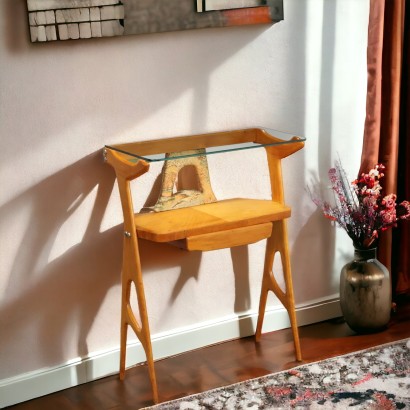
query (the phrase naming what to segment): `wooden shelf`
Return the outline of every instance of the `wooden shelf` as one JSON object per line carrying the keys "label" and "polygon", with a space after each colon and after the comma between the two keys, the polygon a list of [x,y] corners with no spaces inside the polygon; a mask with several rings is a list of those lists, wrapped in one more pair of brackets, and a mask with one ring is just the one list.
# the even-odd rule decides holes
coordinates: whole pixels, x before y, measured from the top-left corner
{"label": "wooden shelf", "polygon": [[255,225],[282,219],[290,217],[291,208],[269,200],[245,199],[239,198],[219,201],[212,203],[157,213],[144,213],[135,215],[135,224],[138,238],[145,239],[156,242],[170,242],[194,236],[215,232],[223,231]]}

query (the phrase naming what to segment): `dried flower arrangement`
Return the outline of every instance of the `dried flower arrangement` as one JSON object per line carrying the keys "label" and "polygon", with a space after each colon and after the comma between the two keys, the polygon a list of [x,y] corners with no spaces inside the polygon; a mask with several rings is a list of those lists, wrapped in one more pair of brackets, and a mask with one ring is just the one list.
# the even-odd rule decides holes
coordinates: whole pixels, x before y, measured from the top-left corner
{"label": "dried flower arrangement", "polygon": [[410,202],[406,201],[396,204],[396,194],[382,195],[382,188],[380,181],[384,176],[383,172],[385,168],[382,164],[378,164],[366,174],[364,173],[357,179],[352,182],[349,181],[339,159],[328,173],[335,200],[333,205],[319,197],[311,194],[312,200],[323,212],[324,216],[338,223],[347,233],[352,240],[356,249],[365,249],[376,246],[380,232],[396,226],[399,220],[410,219]]}

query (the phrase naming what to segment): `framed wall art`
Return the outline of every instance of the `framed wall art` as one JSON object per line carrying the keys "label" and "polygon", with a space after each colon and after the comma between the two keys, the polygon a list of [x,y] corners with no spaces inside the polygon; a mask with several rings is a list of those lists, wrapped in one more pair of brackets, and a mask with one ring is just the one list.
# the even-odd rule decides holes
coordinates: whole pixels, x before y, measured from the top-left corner
{"label": "framed wall art", "polygon": [[28,17],[32,42],[41,42],[118,36],[216,27],[223,27],[254,24],[271,24],[283,19],[283,0],[27,0]]}

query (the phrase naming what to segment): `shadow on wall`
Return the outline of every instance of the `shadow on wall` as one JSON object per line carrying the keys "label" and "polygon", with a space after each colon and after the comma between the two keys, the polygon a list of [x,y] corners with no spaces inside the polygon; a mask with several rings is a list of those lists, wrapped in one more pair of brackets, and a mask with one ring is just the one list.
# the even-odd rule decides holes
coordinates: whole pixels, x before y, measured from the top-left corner
{"label": "shadow on wall", "polygon": [[[188,252],[165,243],[155,243],[144,240],[139,240],[143,276],[155,271],[165,270],[171,267],[179,267],[180,270],[176,281],[168,284],[172,288],[167,300],[162,298],[159,292],[164,291],[168,296],[168,290],[146,285],[145,290],[148,313],[150,313],[150,307],[154,304],[161,309],[157,318],[151,318],[150,329],[152,334],[160,331],[162,326],[169,326],[169,310],[177,301],[184,288],[192,281],[199,281],[199,275],[203,252],[199,251]],[[251,301],[250,292],[249,251],[247,246],[231,248],[232,269],[228,264],[228,272],[219,271],[207,272],[214,282],[219,275],[229,274],[233,269],[234,283],[234,302],[233,311],[239,315],[249,310]],[[189,325],[192,320],[198,313],[194,303],[186,305],[185,316],[180,320],[186,320]],[[241,321],[239,331],[240,336],[248,336],[254,332],[252,321],[247,322]],[[133,309],[136,309],[136,304],[132,303]],[[164,287],[167,281],[164,277]],[[259,276],[262,278],[262,269]],[[218,299],[214,303],[218,305]],[[233,290],[227,289],[229,293]]]}
{"label": "shadow on wall", "polygon": [[[335,247],[335,236],[334,229],[328,220],[324,218],[320,210],[316,210],[309,218],[298,234],[297,238],[292,247],[292,266],[293,272],[299,272],[299,281],[304,287],[309,283],[308,295],[310,299],[318,298],[317,289],[321,289],[321,294],[327,295],[333,293],[332,288],[337,286],[336,278],[331,277],[333,271]],[[302,259],[299,255],[305,255]]]}
{"label": "shadow on wall", "polygon": [[[234,312],[239,314],[243,312],[247,312],[251,306],[250,276],[249,263],[249,246],[243,246],[231,248],[231,257],[233,266],[235,285],[235,293]],[[254,332],[253,325],[251,319],[246,320],[248,321],[241,320],[239,323],[239,333],[241,337],[248,336],[249,334]],[[260,273],[260,279],[263,275],[262,269]]]}
{"label": "shadow on wall", "polygon": [[[122,256],[122,225],[101,232],[101,223],[114,186],[115,176],[111,168],[103,164],[99,150],[37,184],[0,208],[0,221],[11,221],[18,215],[24,214],[25,209],[30,208],[30,216],[13,264],[0,309],[0,328],[5,329],[0,340],[1,378],[6,378],[43,367],[59,365],[74,355],[82,357],[88,355],[87,337],[107,293],[114,286],[119,286]],[[171,266],[180,266],[181,270],[177,281],[174,285],[168,304],[172,304],[190,279],[198,279],[202,252],[185,252],[165,244],[155,244],[141,240],[141,248],[143,271],[148,272]],[[80,242],[50,262],[50,255],[60,229],[96,188],[97,193],[88,225]],[[236,292],[235,311],[239,312],[249,308],[249,280],[248,255],[246,247],[232,249]],[[111,324],[116,329],[119,325],[120,302],[118,299],[118,321]],[[148,297],[148,306],[156,300]],[[163,302],[165,311],[168,305]]]}
{"label": "shadow on wall", "polygon": [[[100,226],[115,180],[112,170],[101,165],[101,152],[90,155],[33,186],[0,208],[0,221],[7,222],[13,232],[13,221],[30,208],[31,214],[21,243],[16,244],[17,254],[14,259],[3,299],[0,306],[0,327],[7,330],[0,339],[0,379],[44,367],[58,365],[67,358],[67,351],[77,351],[78,356],[88,355],[87,336],[108,291],[120,283],[122,243],[121,226],[101,232]],[[107,123],[107,135],[114,128],[117,132],[148,118],[189,89],[194,89],[193,109],[189,116],[193,128],[204,128],[207,118],[208,75],[218,66],[264,31],[264,27],[225,31],[209,30],[202,41],[206,49],[190,47],[185,55],[175,52],[175,47],[156,47],[160,35],[152,38],[153,49],[135,47],[143,64],[135,64],[133,57],[124,55],[124,41],[128,45],[137,39],[127,38],[29,45],[28,25],[25,0],[6,0],[2,5],[4,25],[4,39],[8,53],[23,55],[32,53],[37,80],[34,84],[29,75],[33,67],[27,66],[27,71],[18,66],[18,59],[10,59],[10,64],[17,66],[11,81],[21,89],[28,89],[25,98],[18,104],[14,116],[20,115],[28,120],[13,123],[7,134],[19,139],[20,144],[10,144],[8,154],[12,157],[24,144],[45,144],[65,129],[74,125],[66,119],[75,118],[79,124],[85,118],[98,118],[96,126],[102,128]],[[60,229],[93,190],[99,188],[86,231],[81,241],[62,255],[50,262],[49,257]],[[185,256],[181,264],[181,277],[175,286],[172,297],[176,298],[189,277],[197,277],[200,255]],[[177,34],[160,37],[166,45],[171,45]],[[69,77],[73,85],[62,93],[60,86]],[[161,265],[154,253],[146,259],[154,266]],[[78,97],[85,83],[88,91],[80,103]],[[37,91],[46,89],[50,94],[39,100]],[[178,263],[179,252],[172,249],[173,260],[169,264]],[[114,82],[108,81],[117,70],[121,75]],[[52,64],[50,72],[42,71],[46,64]],[[110,67],[102,63],[107,61],[107,53],[110,53]],[[129,64],[118,57],[128,57],[133,62]],[[74,135],[65,144],[76,144]],[[61,53],[61,47],[69,48],[71,53]],[[77,64],[78,58],[84,59],[80,68]],[[186,64],[187,60],[196,61],[197,65]],[[146,95],[158,96],[147,101]],[[111,41],[117,42],[118,48],[112,47]],[[97,51],[95,45],[99,43],[102,47]],[[212,48],[213,53],[207,53],[207,48]],[[50,59],[52,52],[58,58]],[[112,115],[114,105],[116,116]]]}
{"label": "shadow on wall", "polygon": [[[0,311],[0,327],[7,330],[0,339],[0,353],[1,371],[6,372],[12,368],[16,374],[46,366],[60,364],[65,357],[64,351],[77,340],[79,356],[88,354],[86,338],[95,317],[109,289],[120,282],[121,258],[121,235],[119,226],[100,232],[100,226],[114,183],[114,175],[108,167],[102,166],[101,152],[97,152],[64,169],[31,188],[0,208],[0,221],[11,221],[29,205],[31,215],[16,256]],[[91,216],[82,240],[59,257],[49,262],[50,251],[61,227],[96,187],[98,189]],[[74,338],[71,333],[74,328],[77,333]],[[25,368],[16,368],[17,362]],[[0,374],[0,378],[12,376]],[[24,345],[27,349],[22,351]]]}
{"label": "shadow on wall", "polygon": [[[19,215],[19,210],[31,204],[32,214],[13,266],[3,305],[0,309],[0,327],[7,330],[0,339],[0,354],[1,372],[13,368],[14,374],[61,363],[66,349],[74,343],[78,343],[78,355],[82,356],[88,353],[86,342],[87,335],[108,291],[120,283],[122,238],[120,225],[100,233],[101,221],[114,185],[114,174],[110,168],[102,166],[99,152],[87,157],[51,176],[23,193],[0,209],[0,221],[11,221]],[[207,31],[207,39],[201,39],[205,49],[196,48],[182,56],[171,46],[177,35],[153,35],[152,50],[136,48],[141,65],[129,64],[115,60],[121,53],[116,54],[107,46],[112,42],[133,42],[132,38],[82,41],[77,43],[63,43],[73,52],[60,55],[55,68],[61,68],[61,78],[65,78],[69,71],[74,84],[89,82],[89,96],[78,105],[78,95],[68,89],[65,95],[55,87],[56,99],[50,117],[60,119],[60,100],[64,99],[70,112],[63,115],[69,119],[95,115],[93,104],[88,104],[89,100],[104,101],[99,108],[99,117],[112,124],[108,130],[121,124],[122,130],[131,123],[135,124],[148,118],[188,89],[193,88],[194,96],[190,116],[192,129],[203,129],[207,125],[209,77],[213,70],[264,31],[266,27],[255,28],[227,29],[226,33],[234,31],[238,36],[224,35],[218,30]],[[166,266],[181,265],[181,273],[173,289],[169,304],[175,300],[189,279],[198,277],[201,253],[186,254],[182,259],[178,250],[162,245],[160,259],[156,244],[141,243],[143,268],[159,269],[166,259]],[[82,241],[51,262],[47,261],[60,228],[69,217],[98,186],[98,191],[92,214]],[[28,32],[25,14],[25,0],[6,0],[6,39],[9,52],[16,53],[23,48],[28,49]],[[239,312],[249,309],[249,261],[247,246],[231,250],[235,276],[235,311]],[[327,116],[332,96],[330,91],[321,90],[321,102],[321,159],[329,158],[330,148],[324,139],[331,131],[331,116]],[[122,74],[115,85],[115,92],[110,93],[110,82],[99,81],[107,75],[101,62],[106,60],[106,51],[113,53],[113,71],[120,67]],[[93,41],[101,43],[101,53],[93,52],[82,68],[74,71],[71,61],[76,59],[78,50],[91,46]],[[305,237],[313,234],[313,218],[305,232],[301,232],[297,255],[304,255],[304,262],[312,252],[307,248]],[[46,128],[44,133],[41,129],[32,137],[37,144],[42,139],[58,134],[59,130]],[[62,44],[35,45],[47,56]],[[303,64],[288,64],[301,69],[288,77],[305,78]],[[297,263],[293,272],[305,277],[306,264]],[[168,42],[169,50],[162,54],[162,49],[155,47],[158,40]],[[298,33],[302,41],[306,23],[302,21]],[[112,106],[125,108],[116,112],[116,118],[110,115]],[[302,176],[306,165],[303,159],[297,165]],[[37,86],[42,89],[49,80],[40,78]],[[104,102],[106,95],[112,96],[112,105]],[[62,121],[56,126],[70,127],[70,122]],[[300,99],[298,113],[303,111],[303,98]],[[333,63],[328,60],[324,67],[330,69]],[[78,335],[70,334],[72,328],[78,329]],[[186,60],[197,61],[195,65],[186,64]],[[146,101],[146,95],[159,96]],[[169,253],[170,257],[162,257],[162,251]],[[26,352],[21,350],[23,346],[31,346]],[[37,110],[36,106],[29,101],[31,109]],[[294,54],[304,55],[299,48]],[[20,357],[19,364],[15,363],[15,357]],[[170,81],[176,72],[176,81]],[[304,44],[301,40],[299,47],[303,49]],[[139,78],[131,83],[130,78]],[[325,49],[331,48],[330,42]]]}
{"label": "shadow on wall", "polygon": [[[337,1],[323,1],[322,51],[322,56],[320,94],[319,129],[318,156],[319,160],[318,167],[320,173],[326,173],[332,165],[330,161],[334,154],[334,148],[332,144],[333,120],[334,77],[335,63],[336,25],[337,24],[336,13]],[[336,245],[335,229],[323,216],[321,211],[317,210],[311,216],[301,232],[299,239],[303,239],[305,235],[311,236],[313,226],[320,227],[320,237],[315,241],[311,239],[314,251],[313,255],[317,255],[318,264],[313,267],[326,275],[325,279],[315,276],[317,280],[322,281],[337,288],[335,285],[339,278],[332,277],[333,267],[335,259]],[[324,286],[319,281],[318,286]],[[327,289],[328,293],[332,289]]]}
{"label": "shadow on wall", "polygon": [[319,141],[318,148],[319,168],[321,172],[324,169],[326,173],[331,165],[330,161],[334,149],[332,145],[333,117],[333,112],[334,84],[336,32],[337,19],[336,14],[337,1],[323,1],[323,8],[322,43],[321,70],[319,125]]}
{"label": "shadow on wall", "polygon": [[[193,133],[202,131],[208,125],[210,76],[220,66],[266,31],[272,29],[272,25],[264,25],[196,30],[170,33],[95,39],[73,40],[31,44],[29,37],[26,0],[5,0],[0,6],[6,58],[13,54],[22,57],[9,62],[17,67],[13,72],[5,70],[5,82],[7,76],[16,89],[16,111],[30,121],[12,125],[12,133],[24,143],[46,143],[71,128],[73,123],[67,119],[75,118],[77,124],[88,123],[95,120],[95,126],[105,135],[119,135],[127,129],[135,129],[136,124],[148,124],[148,128],[155,128],[155,137],[160,138],[170,133],[167,117],[153,125],[149,122],[162,108],[176,102],[187,93],[192,94],[192,105],[186,113],[178,111],[172,126],[177,134],[191,128]],[[11,155],[18,151],[11,143],[8,149]],[[27,71],[18,65],[27,58]],[[5,106],[5,115],[17,115],[12,113]],[[38,126],[29,128],[29,123],[34,120]],[[24,98],[20,98],[20,90],[26,90]],[[242,79],[238,76],[238,87]],[[148,138],[154,136],[150,130]]]}
{"label": "shadow on wall", "polygon": [[[193,252],[183,251],[167,244],[153,243],[143,240],[139,240],[139,246],[142,256],[141,261],[143,273],[146,271],[156,270],[161,268],[160,263],[163,267],[176,266],[180,266],[181,268],[178,278],[173,286],[171,294],[167,303],[163,307],[171,306],[177,299],[179,295],[188,282],[192,280],[198,281],[200,268],[202,257],[202,252],[198,251]],[[249,252],[247,246],[231,248],[232,269],[233,267],[235,286],[235,293],[234,312],[237,313],[247,312],[250,308],[250,301]],[[196,169],[193,167],[186,167],[182,169],[183,173],[183,178],[178,177],[177,186],[177,191],[184,189],[199,189]],[[162,177],[162,173],[157,176],[141,211],[145,212],[146,207],[153,206],[160,195],[162,187],[161,181]],[[246,327],[240,329],[240,334],[246,336],[253,331],[251,322],[244,326],[243,321],[241,325]],[[147,297],[147,302],[149,305],[153,298]],[[156,254],[161,254],[161,260],[155,257]],[[220,271],[213,274],[218,275]],[[164,310],[164,320],[166,317]],[[158,324],[161,325],[162,319]],[[150,293],[149,289],[146,290]]]}
{"label": "shadow on wall", "polygon": [[[339,278],[332,277],[335,258],[336,237],[334,227],[325,219],[320,211],[316,210],[305,222],[299,231],[292,249],[292,260],[293,272],[301,278],[300,285],[295,281],[295,288],[301,287],[296,294],[296,302],[298,299],[298,295],[302,290],[309,299],[315,299],[321,294],[332,293],[337,286]],[[331,165],[331,159],[335,153],[332,143],[333,121],[333,111],[336,32],[337,19],[336,15],[337,1],[323,1],[323,22],[320,41],[321,51],[320,90],[319,95],[318,136],[317,151],[318,162],[317,166],[320,176],[327,176],[327,172]],[[312,187],[317,187],[321,184],[317,175],[311,175],[308,184]],[[309,289],[304,288],[305,278],[309,278]],[[309,3],[303,2],[305,7],[313,7]],[[309,114],[309,106],[305,112]],[[309,136],[307,136],[307,144],[309,144]]]}

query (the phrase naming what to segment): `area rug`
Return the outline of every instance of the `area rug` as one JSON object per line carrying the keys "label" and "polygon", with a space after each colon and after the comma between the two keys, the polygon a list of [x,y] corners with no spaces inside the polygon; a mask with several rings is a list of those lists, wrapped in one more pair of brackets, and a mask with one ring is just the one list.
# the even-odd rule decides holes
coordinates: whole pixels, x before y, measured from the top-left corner
{"label": "area rug", "polygon": [[299,366],[288,370],[190,396],[150,407],[148,409],[166,410],[233,409],[337,409],[410,409],[410,338],[396,342],[310,364]]}

